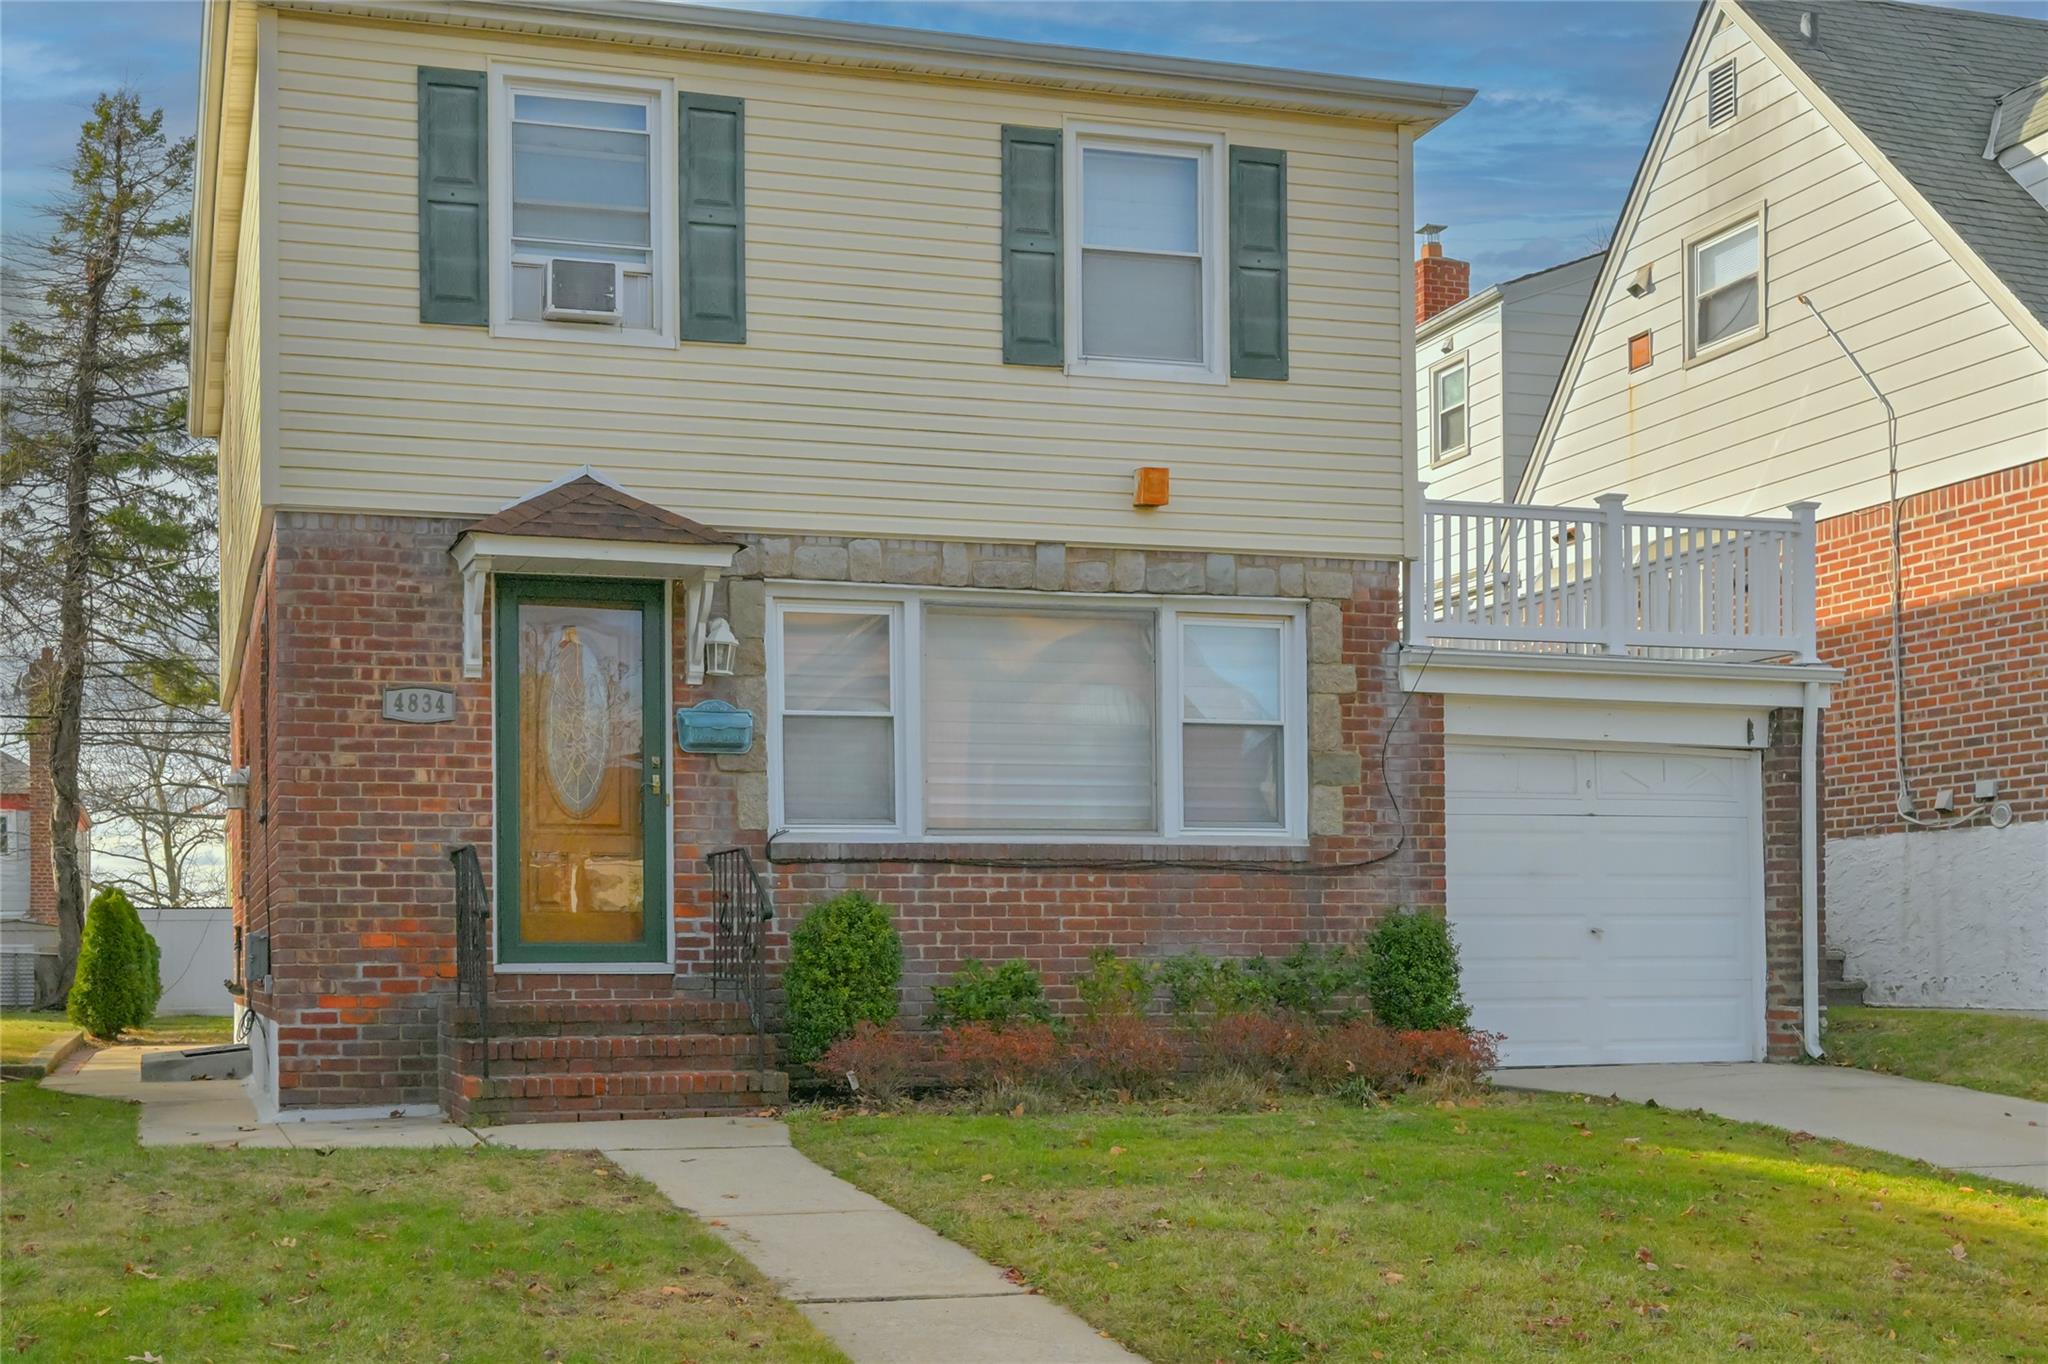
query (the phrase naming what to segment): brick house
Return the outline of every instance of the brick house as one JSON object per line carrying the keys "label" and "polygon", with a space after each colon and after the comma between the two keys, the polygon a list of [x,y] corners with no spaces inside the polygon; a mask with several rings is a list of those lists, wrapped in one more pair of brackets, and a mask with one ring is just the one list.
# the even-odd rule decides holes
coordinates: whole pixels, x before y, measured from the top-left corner
{"label": "brick house", "polygon": [[2036,1009],[2048,1002],[2048,91],[2048,21],[1893,3],[1819,6],[1769,0],[1718,0],[1704,8],[1643,161],[1519,495],[1536,503],[1628,492],[1630,506],[1677,514],[1742,516],[1800,500],[1817,504],[1819,657],[1847,674],[1828,716],[1825,793],[1828,942],[1875,1002]]}
{"label": "brick house", "polygon": [[[209,4],[195,236],[192,424],[222,442],[223,682],[247,793],[227,832],[259,1104],[300,1116],[440,1106],[466,1119],[691,1112],[773,1100],[786,1082],[757,1047],[790,924],[823,896],[862,887],[893,906],[906,948],[905,1015],[968,956],[1032,958],[1063,1000],[1090,951],[1248,953],[1355,939],[1387,912],[1455,903],[1459,772],[1486,801],[1552,800],[1556,777],[1640,879],[1662,858],[1708,876],[1698,953],[1648,946],[1602,916],[1570,924],[1580,994],[1530,1002],[1544,953],[1525,953],[1498,1003],[1516,1020],[1549,1011],[1558,1056],[1671,1056],[1790,1054],[1805,1003],[1798,848],[1798,706],[1820,701],[1833,674],[1800,661],[1799,524],[1759,528],[1784,565],[1785,611],[1745,649],[1733,622],[1691,651],[1720,660],[1676,671],[1646,656],[1618,614],[1595,621],[1591,577],[1551,584],[1572,605],[1571,642],[1411,628],[1479,583],[1412,571],[1433,520],[1418,498],[1404,374],[1414,321],[1408,230],[1412,141],[1471,97],[1468,90],[1094,52],[680,6],[247,2]],[[1654,851],[1700,819],[1735,844]],[[1629,800],[1664,817],[1631,835]],[[1659,942],[1683,923],[1639,915]]]}
{"label": "brick house", "polygon": [[[27,734],[27,761],[0,752],[0,1007],[27,1007],[36,1001],[38,970],[54,970],[59,951],[56,868],[48,850],[55,802],[48,736],[32,725]],[[27,710],[35,710],[42,670],[51,666],[51,654],[46,650],[40,663],[31,663],[14,690]],[[81,870],[90,885],[90,822],[81,811],[76,837]]]}

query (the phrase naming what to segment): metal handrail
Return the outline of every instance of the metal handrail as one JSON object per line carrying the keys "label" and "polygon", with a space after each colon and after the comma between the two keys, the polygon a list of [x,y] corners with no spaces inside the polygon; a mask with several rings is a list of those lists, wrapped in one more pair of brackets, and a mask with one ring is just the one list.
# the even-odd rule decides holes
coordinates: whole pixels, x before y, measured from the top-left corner
{"label": "metal handrail", "polygon": [[488,1079],[491,1038],[489,1019],[489,904],[476,849],[468,843],[450,847],[449,856],[455,873],[456,953],[457,1003],[468,1002],[476,1007],[482,1051],[481,1077]]}
{"label": "metal handrail", "polygon": [[714,998],[722,997],[728,985],[745,1004],[758,1049],[765,1039],[765,974],[764,947],[765,927],[775,919],[773,892],[746,848],[735,846],[716,851],[705,857],[712,879],[713,909],[713,934],[711,948],[711,984]]}

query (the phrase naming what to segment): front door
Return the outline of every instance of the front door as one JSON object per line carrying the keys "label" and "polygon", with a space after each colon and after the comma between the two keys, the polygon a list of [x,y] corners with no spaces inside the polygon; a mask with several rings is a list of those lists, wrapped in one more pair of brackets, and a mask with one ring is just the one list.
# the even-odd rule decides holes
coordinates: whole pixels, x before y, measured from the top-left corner
{"label": "front door", "polygon": [[500,578],[496,582],[495,674],[497,767],[497,885],[499,962],[581,967],[666,961],[668,950],[667,813],[664,709],[667,687],[663,594],[659,584],[598,579]]}

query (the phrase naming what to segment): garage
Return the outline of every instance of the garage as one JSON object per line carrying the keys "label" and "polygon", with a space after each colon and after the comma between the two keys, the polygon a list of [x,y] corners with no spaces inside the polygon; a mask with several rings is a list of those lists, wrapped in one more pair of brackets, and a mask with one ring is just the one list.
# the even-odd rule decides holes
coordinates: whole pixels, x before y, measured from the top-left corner
{"label": "garage", "polygon": [[1446,750],[1446,897],[1475,1026],[1504,1035],[1502,1063],[1515,1066],[1756,1060],[1762,1057],[1763,972],[1760,765],[1755,751],[1621,746],[1546,746],[1452,739]]}

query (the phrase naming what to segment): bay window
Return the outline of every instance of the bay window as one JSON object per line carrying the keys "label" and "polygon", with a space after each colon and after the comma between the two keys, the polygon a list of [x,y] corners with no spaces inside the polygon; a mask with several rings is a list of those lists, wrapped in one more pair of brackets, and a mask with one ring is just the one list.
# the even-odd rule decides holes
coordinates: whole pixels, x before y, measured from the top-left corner
{"label": "bay window", "polygon": [[849,841],[1300,841],[1306,804],[1305,645],[1301,614],[1295,605],[1085,598],[1059,605],[995,594],[882,593],[773,598],[769,650],[774,826],[783,833]]}

